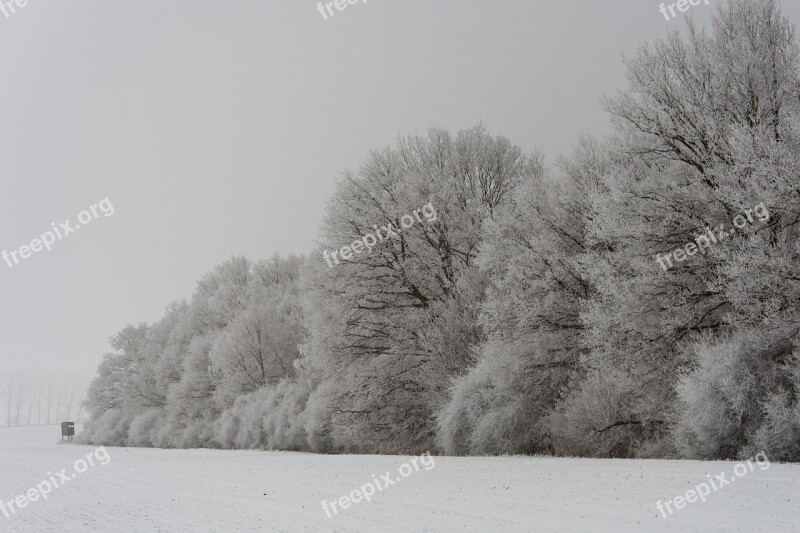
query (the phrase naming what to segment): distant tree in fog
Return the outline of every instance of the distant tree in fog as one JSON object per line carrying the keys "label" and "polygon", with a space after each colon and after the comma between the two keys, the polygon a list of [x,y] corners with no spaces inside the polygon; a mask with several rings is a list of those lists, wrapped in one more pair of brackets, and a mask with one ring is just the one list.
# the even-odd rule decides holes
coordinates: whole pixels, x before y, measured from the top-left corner
{"label": "distant tree in fog", "polygon": [[11,426],[54,424],[67,420],[76,420],[80,413],[80,406],[87,388],[88,380],[74,374],[58,375],[7,370],[0,373],[0,400],[3,407],[4,417],[0,417],[0,425]]}

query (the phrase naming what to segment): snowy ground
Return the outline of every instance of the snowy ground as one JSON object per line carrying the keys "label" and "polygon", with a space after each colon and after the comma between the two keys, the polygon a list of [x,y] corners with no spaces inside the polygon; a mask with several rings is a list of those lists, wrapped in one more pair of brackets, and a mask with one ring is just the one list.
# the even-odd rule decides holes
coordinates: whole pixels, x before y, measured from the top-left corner
{"label": "snowy ground", "polygon": [[[654,502],[673,498],[707,479],[706,474],[726,473],[732,478],[734,463],[716,462],[565,459],[513,457],[501,458],[435,458],[435,468],[416,471],[373,497],[373,501],[358,503],[328,519],[320,501],[337,499],[390,470],[394,478],[407,456],[326,456],[292,453],[196,450],[107,449],[111,460],[104,466],[98,464],[53,491],[46,500],[33,501],[8,519],[0,511],[0,531],[45,532],[112,532],[381,531],[468,531],[605,532],[630,531],[777,532],[800,531],[800,466],[772,464],[768,470],[756,469],[710,495],[705,504],[698,501],[663,519]],[[0,428],[0,500],[7,502],[46,480],[48,472],[73,471],[74,462],[93,452],[93,447],[58,445],[58,426],[31,428]]]}

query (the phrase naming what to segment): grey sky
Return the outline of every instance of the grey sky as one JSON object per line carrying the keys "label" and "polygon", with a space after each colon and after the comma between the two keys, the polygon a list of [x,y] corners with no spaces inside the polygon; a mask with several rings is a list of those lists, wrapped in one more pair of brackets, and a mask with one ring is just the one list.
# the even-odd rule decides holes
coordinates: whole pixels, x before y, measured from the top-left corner
{"label": "grey sky", "polygon": [[[169,301],[189,297],[199,276],[236,253],[259,259],[276,251],[306,253],[316,238],[323,208],[340,170],[356,167],[370,149],[390,144],[399,134],[422,133],[431,125],[456,130],[482,121],[492,133],[502,133],[526,150],[543,149],[549,157],[568,151],[581,133],[600,134],[610,129],[598,97],[625,86],[620,54],[685,23],[682,15],[668,24],[650,0],[371,0],[353,5],[325,22],[311,0],[261,0],[79,1],[32,0],[9,19],[0,14],[0,154],[3,168],[0,201],[0,250],[13,250],[107,196],[117,211],[111,218],[103,217],[11,269],[0,262],[0,368],[71,370],[91,375],[111,336],[127,323],[158,320]],[[797,22],[800,4],[785,1],[784,12]],[[690,12],[704,21],[711,9],[702,4]]]}

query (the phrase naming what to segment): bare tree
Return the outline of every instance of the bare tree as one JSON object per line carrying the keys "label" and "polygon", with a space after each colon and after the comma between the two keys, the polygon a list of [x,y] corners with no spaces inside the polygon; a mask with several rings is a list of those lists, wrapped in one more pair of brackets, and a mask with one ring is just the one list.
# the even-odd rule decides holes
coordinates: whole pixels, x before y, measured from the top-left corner
{"label": "bare tree", "polygon": [[28,399],[28,395],[31,391],[31,376],[26,373],[18,373],[15,380],[17,391],[15,410],[15,425],[19,426],[22,419],[23,408],[27,405]]}
{"label": "bare tree", "polygon": [[6,405],[6,426],[11,426],[11,413],[14,394],[14,383],[13,376],[10,372],[5,375]]}

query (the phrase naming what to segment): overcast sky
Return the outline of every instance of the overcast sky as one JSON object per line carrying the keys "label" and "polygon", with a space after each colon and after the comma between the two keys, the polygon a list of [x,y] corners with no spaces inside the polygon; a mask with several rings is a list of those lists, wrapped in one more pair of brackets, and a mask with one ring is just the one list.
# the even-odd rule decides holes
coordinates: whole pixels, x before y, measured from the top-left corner
{"label": "overcast sky", "polygon": [[[77,213],[108,197],[116,213],[100,217],[11,268],[0,261],[0,371],[10,368],[93,374],[111,335],[129,323],[158,320],[169,301],[191,297],[197,278],[235,253],[258,259],[275,253],[307,253],[316,238],[325,202],[341,170],[357,167],[369,150],[392,143],[399,134],[424,133],[432,125],[456,131],[483,122],[490,132],[507,136],[526,151],[543,148],[551,162],[556,154],[567,152],[581,134],[604,134],[610,128],[598,98],[625,86],[620,54],[684,24],[684,15],[668,23],[651,0],[368,0],[324,20],[312,0],[137,0],[31,0],[8,19],[0,12],[0,148],[2,183],[0,198],[0,250],[15,250],[68,219],[75,225]],[[784,12],[796,23],[800,2],[785,2]],[[711,9],[702,4],[690,10],[697,19],[706,21]]]}

